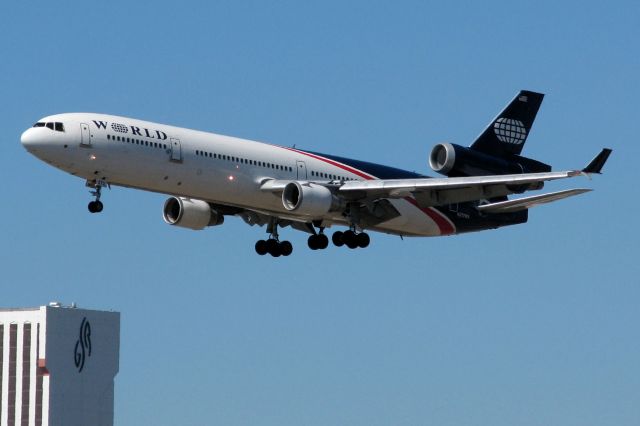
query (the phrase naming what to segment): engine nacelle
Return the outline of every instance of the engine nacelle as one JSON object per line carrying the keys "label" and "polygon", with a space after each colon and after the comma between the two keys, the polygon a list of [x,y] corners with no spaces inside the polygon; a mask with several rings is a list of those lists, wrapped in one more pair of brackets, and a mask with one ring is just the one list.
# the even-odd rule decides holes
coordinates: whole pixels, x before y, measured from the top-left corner
{"label": "engine nacelle", "polygon": [[163,211],[163,219],[168,224],[195,230],[201,230],[208,226],[212,226],[221,225],[224,221],[224,216],[219,212],[211,207],[207,202],[183,197],[170,197],[165,201]]}
{"label": "engine nacelle", "polygon": [[511,155],[507,158],[494,156],[472,149],[449,143],[442,143],[434,146],[429,157],[429,163],[431,168],[435,171],[444,175],[453,177],[458,176],[472,176],[493,175],[548,172],[552,170],[550,166],[541,162],[517,155]]}
{"label": "engine nacelle", "polygon": [[292,181],[286,185],[282,193],[282,202],[285,209],[300,214],[314,217],[323,215],[339,208],[340,204],[338,200],[327,187],[311,183],[301,183],[297,181]]}

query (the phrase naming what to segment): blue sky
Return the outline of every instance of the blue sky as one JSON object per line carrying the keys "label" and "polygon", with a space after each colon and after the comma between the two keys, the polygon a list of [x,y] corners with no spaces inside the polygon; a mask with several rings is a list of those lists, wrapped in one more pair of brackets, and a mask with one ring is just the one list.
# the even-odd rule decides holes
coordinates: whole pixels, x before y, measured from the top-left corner
{"label": "blue sky", "polygon": [[[640,421],[640,304],[637,215],[638,110],[640,63],[640,7],[637,2],[278,2],[5,2],[0,9],[0,108],[4,141],[1,147],[1,306],[35,306],[54,300],[122,312],[121,370],[116,385],[116,424],[335,425],[637,425]],[[255,256],[252,246],[265,232],[230,218],[222,227],[197,232],[169,227],[160,219],[163,196],[114,187],[104,195],[105,211],[98,216],[86,213],[89,196],[81,180],[49,167],[28,154],[19,144],[19,134],[42,116],[58,112],[89,111],[111,113],[368,160],[430,174],[426,160],[432,145],[443,140],[467,145],[520,88],[547,93],[524,153],[561,169],[581,167],[605,145],[615,149],[603,176],[547,185],[552,190],[587,186],[595,192],[531,211],[529,224],[490,232],[435,239],[407,239],[375,234],[368,250],[309,252],[302,234],[282,232],[295,246],[294,255],[279,259]]]}

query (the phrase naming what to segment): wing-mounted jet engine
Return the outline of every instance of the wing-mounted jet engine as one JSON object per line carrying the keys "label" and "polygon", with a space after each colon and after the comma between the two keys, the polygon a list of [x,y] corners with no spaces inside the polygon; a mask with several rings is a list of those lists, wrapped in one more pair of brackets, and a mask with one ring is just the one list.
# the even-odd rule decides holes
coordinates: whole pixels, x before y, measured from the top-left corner
{"label": "wing-mounted jet engine", "polygon": [[201,230],[209,226],[215,226],[223,224],[224,220],[223,214],[210,206],[210,204],[205,201],[181,197],[170,197],[165,201],[163,211],[163,219],[168,224],[195,230]]}

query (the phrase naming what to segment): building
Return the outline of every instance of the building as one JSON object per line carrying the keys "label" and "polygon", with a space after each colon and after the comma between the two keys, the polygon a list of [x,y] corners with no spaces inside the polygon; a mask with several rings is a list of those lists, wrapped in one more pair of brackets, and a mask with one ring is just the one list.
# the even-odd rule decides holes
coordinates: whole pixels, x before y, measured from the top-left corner
{"label": "building", "polygon": [[0,309],[0,426],[113,426],[114,408],[114,380],[119,368],[120,314],[116,312],[96,311],[63,306],[57,303],[52,303],[48,306],[23,309]]}

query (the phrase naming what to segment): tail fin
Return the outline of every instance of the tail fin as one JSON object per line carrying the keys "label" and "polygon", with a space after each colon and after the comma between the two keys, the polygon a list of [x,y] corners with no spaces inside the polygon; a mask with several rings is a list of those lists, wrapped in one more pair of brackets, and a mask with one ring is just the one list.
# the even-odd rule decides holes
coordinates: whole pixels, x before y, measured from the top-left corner
{"label": "tail fin", "polygon": [[532,126],[545,94],[522,90],[486,128],[471,145],[471,149],[499,157],[507,157],[511,155],[519,155],[522,150]]}

